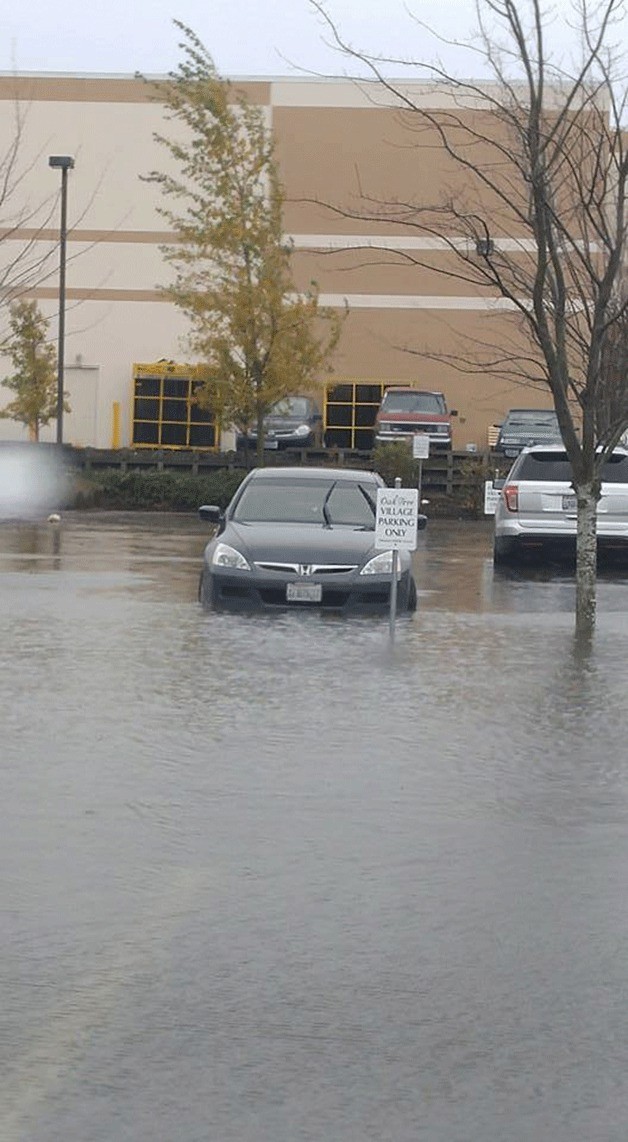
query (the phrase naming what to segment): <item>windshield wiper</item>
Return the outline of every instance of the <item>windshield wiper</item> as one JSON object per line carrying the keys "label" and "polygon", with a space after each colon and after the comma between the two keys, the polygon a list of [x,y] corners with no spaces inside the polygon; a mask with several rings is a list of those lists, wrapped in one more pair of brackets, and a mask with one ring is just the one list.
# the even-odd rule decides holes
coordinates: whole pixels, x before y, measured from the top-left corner
{"label": "windshield wiper", "polygon": [[374,517],[376,517],[376,504],[375,502],[362,485],[358,484],[358,488],[361,493],[366,500],[372,512]]}
{"label": "windshield wiper", "polygon": [[322,508],[322,512],[325,523],[325,526],[331,528],[331,521],[327,509],[327,505],[334,490],[337,485],[338,481],[334,481],[328,491],[323,502]]}

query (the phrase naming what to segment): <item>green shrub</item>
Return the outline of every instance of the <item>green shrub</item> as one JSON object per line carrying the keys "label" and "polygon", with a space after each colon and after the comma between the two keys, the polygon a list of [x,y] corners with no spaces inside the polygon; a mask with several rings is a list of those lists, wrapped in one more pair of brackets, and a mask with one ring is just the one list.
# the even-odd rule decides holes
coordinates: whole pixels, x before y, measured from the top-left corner
{"label": "green shrub", "polygon": [[201,504],[215,504],[223,508],[227,505],[246,473],[242,470],[217,469],[205,474],[198,474],[164,471],[122,471],[116,469],[83,473],[76,482],[73,506],[79,508],[95,507],[112,510],[179,511],[196,511]]}
{"label": "green shrub", "polygon": [[477,518],[483,515],[484,505],[484,483],[489,478],[486,460],[482,455],[471,454],[463,462],[460,469],[461,485],[456,489],[458,506],[473,517]]}
{"label": "green shrub", "polygon": [[419,477],[419,462],[414,460],[412,454],[412,444],[411,440],[376,445],[373,454],[373,467],[382,477],[389,486],[393,486],[396,478],[400,476],[402,487],[418,486]]}
{"label": "green shrub", "polygon": [[470,454],[462,463],[460,469],[460,482],[450,502],[472,518],[482,518],[484,514],[484,500],[485,482],[501,475],[505,475],[509,466],[508,462],[498,460],[491,465],[489,456],[480,454]]}

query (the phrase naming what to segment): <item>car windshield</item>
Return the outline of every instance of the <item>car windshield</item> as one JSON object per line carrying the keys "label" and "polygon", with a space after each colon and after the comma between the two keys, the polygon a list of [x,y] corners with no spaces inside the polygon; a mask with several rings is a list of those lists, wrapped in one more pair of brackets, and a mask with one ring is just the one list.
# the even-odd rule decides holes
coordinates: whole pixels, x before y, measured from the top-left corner
{"label": "car windshield", "polygon": [[384,396],[381,407],[382,411],[387,413],[394,412],[419,413],[421,412],[430,414],[441,415],[445,414],[445,408],[443,399],[438,393],[404,391],[400,392],[388,391]]}
{"label": "car windshield", "polygon": [[[513,469],[512,477],[519,480],[560,481],[571,483],[573,477],[572,466],[564,454],[553,452],[531,452],[522,456]],[[623,483],[628,484],[628,456],[621,454],[617,454],[610,457],[605,464],[602,471],[602,482],[607,483]]]}
{"label": "car windshield", "polygon": [[504,427],[508,428],[523,427],[527,429],[534,426],[544,426],[557,427],[558,423],[556,413],[552,411],[532,410],[517,410],[509,413],[504,423]]}
{"label": "car windshield", "polygon": [[271,409],[269,415],[275,417],[290,417],[306,419],[309,414],[309,403],[306,397],[286,397],[276,403]]}
{"label": "car windshield", "polygon": [[358,482],[321,480],[293,480],[284,483],[276,479],[255,479],[245,487],[237,503],[232,518],[236,522],[288,523],[347,526],[374,529],[375,515],[376,487],[364,486]]}

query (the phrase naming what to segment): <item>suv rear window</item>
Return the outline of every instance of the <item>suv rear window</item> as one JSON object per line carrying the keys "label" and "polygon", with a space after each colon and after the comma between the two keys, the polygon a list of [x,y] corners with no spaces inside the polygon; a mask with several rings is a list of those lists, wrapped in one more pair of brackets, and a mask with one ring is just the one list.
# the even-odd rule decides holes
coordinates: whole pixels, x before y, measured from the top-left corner
{"label": "suv rear window", "polygon": [[[524,454],[513,464],[512,479],[566,482],[570,483],[573,477],[572,468],[570,463],[564,454],[549,451]],[[628,456],[621,454],[617,454],[610,457],[604,466],[602,473],[602,481],[606,483],[628,483]]]}

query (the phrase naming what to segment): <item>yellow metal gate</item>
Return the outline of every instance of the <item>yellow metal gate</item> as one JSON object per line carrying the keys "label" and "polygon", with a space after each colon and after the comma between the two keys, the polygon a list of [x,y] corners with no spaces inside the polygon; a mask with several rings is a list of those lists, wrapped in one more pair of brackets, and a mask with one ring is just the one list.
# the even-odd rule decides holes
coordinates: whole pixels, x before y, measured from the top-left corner
{"label": "yellow metal gate", "polygon": [[134,447],[208,449],[217,447],[217,428],[214,414],[209,410],[200,408],[194,396],[200,384],[196,367],[164,361],[159,362],[135,364],[133,368],[133,401],[132,442]]}
{"label": "yellow metal gate", "polygon": [[373,447],[375,418],[384,390],[390,382],[384,382],[337,379],[326,384],[324,401],[325,446],[369,451]]}

